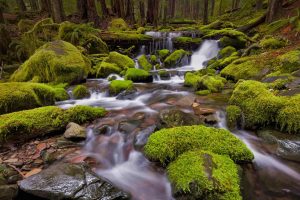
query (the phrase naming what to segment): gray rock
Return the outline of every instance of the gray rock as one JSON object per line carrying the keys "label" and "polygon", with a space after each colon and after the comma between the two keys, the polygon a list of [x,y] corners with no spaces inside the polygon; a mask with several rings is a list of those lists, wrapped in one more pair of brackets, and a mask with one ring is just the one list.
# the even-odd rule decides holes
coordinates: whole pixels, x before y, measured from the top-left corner
{"label": "gray rock", "polygon": [[86,129],[83,127],[75,123],[71,122],[67,125],[67,128],[64,134],[64,136],[66,139],[75,140],[84,140],[86,137]]}
{"label": "gray rock", "polygon": [[104,180],[99,177],[86,166],[82,164],[76,164],[60,163],[49,168],[39,173],[19,182],[19,186],[22,191],[33,196],[53,200],[68,199],[89,200],[87,199],[116,200],[129,199],[130,197],[128,194],[118,189],[105,180]]}

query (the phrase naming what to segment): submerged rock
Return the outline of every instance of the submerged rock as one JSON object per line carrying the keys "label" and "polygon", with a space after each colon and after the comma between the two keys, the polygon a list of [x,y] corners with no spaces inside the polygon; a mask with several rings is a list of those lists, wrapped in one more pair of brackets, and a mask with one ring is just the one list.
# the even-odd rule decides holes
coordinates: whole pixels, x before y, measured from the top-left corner
{"label": "submerged rock", "polygon": [[65,131],[64,136],[66,139],[75,140],[84,140],[86,137],[86,132],[85,128],[75,123],[71,122],[67,125],[67,130]]}
{"label": "submerged rock", "polygon": [[33,196],[48,199],[76,199],[80,200],[93,199],[105,199],[109,200],[120,199],[129,199],[129,195],[115,187],[105,180],[104,180],[99,177],[88,167],[84,165],[80,165],[64,163],[60,163],[62,164],[55,165],[47,169],[20,182],[19,186],[22,191]]}

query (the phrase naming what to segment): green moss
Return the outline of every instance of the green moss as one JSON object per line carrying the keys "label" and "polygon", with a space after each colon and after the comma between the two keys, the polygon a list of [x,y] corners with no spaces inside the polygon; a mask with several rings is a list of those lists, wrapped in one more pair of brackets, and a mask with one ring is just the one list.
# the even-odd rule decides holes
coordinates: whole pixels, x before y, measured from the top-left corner
{"label": "green moss", "polygon": [[133,44],[134,43],[138,43],[146,41],[151,41],[153,38],[150,36],[144,34],[140,34],[136,32],[129,31],[125,32],[114,32],[108,31],[110,32],[101,32],[100,35],[101,39],[105,41],[110,44],[114,44],[117,42],[121,42]]}
{"label": "green moss", "polygon": [[143,27],[139,27],[137,30],[137,33],[142,34],[144,34],[146,31],[147,30]]}
{"label": "green moss", "polygon": [[32,29],[34,25],[34,21],[27,19],[21,19],[18,23],[18,28],[20,32],[24,32],[23,33],[28,31]]}
{"label": "green moss", "polygon": [[104,62],[113,63],[117,65],[117,66],[123,70],[127,70],[129,68],[134,68],[135,66],[135,64],[133,60],[127,56],[125,55],[123,55],[117,52],[110,52],[108,57],[105,60],[104,58]]}
{"label": "green moss", "polygon": [[162,49],[164,50],[159,50],[158,53],[160,59],[163,60],[170,54],[170,51],[167,49]]}
{"label": "green moss", "polygon": [[235,128],[240,120],[241,120],[242,116],[242,112],[240,108],[237,106],[231,105],[226,107],[226,114],[227,124],[229,128]]}
{"label": "green moss", "polygon": [[226,80],[223,78],[219,76],[213,75],[206,75],[188,72],[185,76],[185,80],[184,85],[187,86],[192,86],[196,91],[199,90],[208,90],[211,92],[217,92],[221,91],[224,87],[224,83],[226,83]]}
{"label": "green moss", "polygon": [[64,22],[60,24],[59,30],[59,34],[58,34],[60,39],[71,43],[76,46],[81,46],[85,48],[89,54],[109,53],[108,52],[108,47],[105,42],[103,42],[99,36],[99,30],[95,29],[92,25],[88,23],[84,24],[76,24],[68,22]]}
{"label": "green moss", "polygon": [[47,107],[43,107],[30,110],[21,111],[3,115],[0,116],[0,144],[8,140],[23,141],[28,139],[46,135],[46,134],[63,131],[69,122],[82,123],[93,120],[97,118],[102,117],[107,112],[102,108],[94,108],[87,106],[77,106],[70,109],[66,110],[53,106],[49,106]]}
{"label": "green moss", "polygon": [[300,50],[292,50],[294,51],[290,51],[278,57],[278,59],[281,65],[279,65],[278,70],[282,73],[290,73],[300,69]]}
{"label": "green moss", "polygon": [[219,129],[202,126],[184,126],[167,129],[162,129],[152,134],[149,138],[147,143],[145,147],[145,153],[149,158],[154,160],[158,160],[162,163],[166,163],[170,161],[174,160],[181,154],[188,151],[193,150],[205,150],[210,151],[214,153],[224,155],[228,155],[236,162],[247,162],[253,160],[253,155],[243,142],[237,138],[228,131],[224,129]]}
{"label": "green moss", "polygon": [[152,75],[148,72],[144,70],[141,69],[131,68],[126,71],[125,78],[126,80],[130,80],[134,82],[152,82],[153,80]]}
{"label": "green moss", "polygon": [[122,70],[117,64],[112,63],[108,63],[103,61],[104,62],[102,62],[97,65],[97,69],[98,68],[96,77],[101,78],[105,78],[109,76],[111,74],[120,74]]}
{"label": "green moss", "polygon": [[157,64],[157,56],[155,55],[151,55],[150,58],[151,63],[155,64],[156,62]]}
{"label": "green moss", "polygon": [[210,199],[243,200],[240,194],[238,170],[237,167],[233,161],[227,156],[219,155],[206,151],[192,151],[183,154],[179,156],[177,160],[171,163],[168,167],[168,176],[171,182],[175,187],[177,191],[183,191],[185,196],[190,197],[189,199]]}
{"label": "green moss", "polygon": [[108,30],[111,31],[125,31],[129,29],[127,28],[129,28],[127,23],[126,23],[124,19],[120,18],[115,18],[117,19],[112,19],[110,23],[109,24]]}
{"label": "green moss", "polygon": [[141,68],[147,71],[153,70],[152,69],[152,65],[148,60],[146,55],[143,55],[138,58],[138,63]]}
{"label": "green moss", "polygon": [[225,58],[230,56],[237,51],[236,50],[234,47],[228,46],[220,50],[219,54],[221,58]]}
{"label": "green moss", "polygon": [[124,80],[126,81],[120,80],[115,80],[111,81],[109,88],[110,93],[114,95],[118,94],[123,91],[129,91],[133,89],[133,82],[130,80]]}
{"label": "green moss", "polygon": [[79,85],[75,87],[72,91],[73,97],[76,99],[80,99],[90,97],[90,93],[87,87],[83,85]]}
{"label": "green moss", "polygon": [[197,91],[196,94],[201,96],[205,96],[211,94],[211,91],[209,90],[199,90],[201,91]]}
{"label": "green moss", "polygon": [[70,98],[68,93],[67,92],[64,88],[54,88],[55,96],[55,100],[58,101],[64,101],[69,99]]}
{"label": "green moss", "polygon": [[268,37],[270,38],[264,38],[264,39],[260,41],[260,45],[265,49],[276,49],[284,47],[286,44],[286,42],[282,40],[272,37]]}
{"label": "green moss", "polygon": [[178,66],[176,65],[180,65],[181,60],[187,55],[187,52],[182,49],[175,51],[164,60],[164,63],[165,67],[169,68],[176,67]]}
{"label": "green moss", "polygon": [[219,42],[221,47],[231,46],[237,49],[242,49],[246,47],[247,40],[241,37],[236,37],[238,38],[233,37],[233,38],[231,37],[225,36],[221,38]]}
{"label": "green moss", "polygon": [[193,43],[200,44],[202,41],[202,39],[200,38],[184,37],[177,37],[173,39],[173,42],[176,43],[187,43],[189,44]]}
{"label": "green moss", "polygon": [[75,83],[84,80],[87,76],[90,70],[90,64],[84,56],[80,52],[76,47],[71,44],[67,42],[61,41],[55,41],[46,44],[35,52],[35,54],[28,59],[11,77],[11,80],[19,82],[30,81],[35,80],[33,81],[48,83],[48,82],[61,83]]}
{"label": "green moss", "polygon": [[53,105],[55,102],[55,90],[51,87],[43,84],[33,83],[1,83],[0,86],[0,114],[8,113],[26,109],[30,109],[42,106]]}

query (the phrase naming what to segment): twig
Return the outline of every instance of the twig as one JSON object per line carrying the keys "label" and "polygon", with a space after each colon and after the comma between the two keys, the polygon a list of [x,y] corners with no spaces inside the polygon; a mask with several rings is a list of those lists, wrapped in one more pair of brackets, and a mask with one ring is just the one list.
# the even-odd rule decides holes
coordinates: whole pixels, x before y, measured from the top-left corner
{"label": "twig", "polygon": [[9,164],[6,164],[11,167],[19,173],[22,177],[22,178],[26,178],[25,177],[21,171],[13,165]]}

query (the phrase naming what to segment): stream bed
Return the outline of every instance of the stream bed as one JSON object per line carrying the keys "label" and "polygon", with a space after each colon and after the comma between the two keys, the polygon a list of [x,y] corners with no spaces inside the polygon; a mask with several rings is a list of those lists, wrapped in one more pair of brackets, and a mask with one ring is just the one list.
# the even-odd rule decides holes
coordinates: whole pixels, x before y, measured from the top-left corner
{"label": "stream bed", "polygon": [[[198,70],[203,68],[205,62],[217,56],[219,49],[217,40],[208,40],[203,42],[182,67],[169,69],[170,79],[162,80],[158,74],[159,69],[151,71],[154,78],[154,83],[135,83],[136,91],[128,95],[108,96],[108,79],[91,79],[86,83],[92,95],[89,99],[71,100],[56,103],[63,108],[67,108],[77,105],[103,106],[109,113],[106,117],[98,120],[88,127],[88,137],[83,148],[83,154],[93,158],[97,161],[96,173],[110,181],[115,185],[132,195],[133,200],[173,200],[171,186],[165,171],[155,163],[149,161],[142,152],[149,136],[158,128],[160,111],[167,109],[178,109],[188,113],[193,113],[192,104],[196,102],[207,108],[211,108],[217,111],[215,116],[218,122],[215,126],[227,129],[225,113],[224,112],[230,93],[225,91],[221,94],[212,94],[208,96],[198,96],[190,89],[183,86],[185,72]],[[254,164],[243,165],[242,181],[241,186],[244,199],[279,200],[292,200],[300,199],[300,160],[282,158],[278,153],[278,142],[296,156],[300,154],[300,138],[280,138],[277,142],[271,144],[254,133],[243,130],[237,130],[232,132],[243,141],[251,149],[255,156]],[[149,47],[143,46],[137,56],[145,53],[150,53],[159,49],[166,48],[173,50],[172,38],[180,36],[180,33],[167,33],[149,32],[148,35],[164,39],[152,42]]]}

